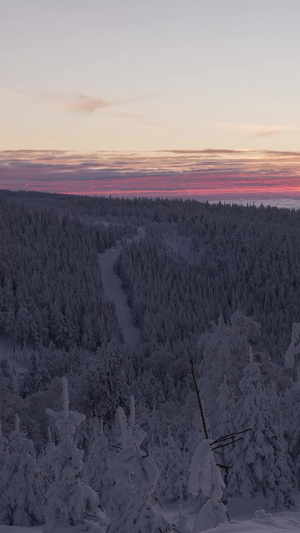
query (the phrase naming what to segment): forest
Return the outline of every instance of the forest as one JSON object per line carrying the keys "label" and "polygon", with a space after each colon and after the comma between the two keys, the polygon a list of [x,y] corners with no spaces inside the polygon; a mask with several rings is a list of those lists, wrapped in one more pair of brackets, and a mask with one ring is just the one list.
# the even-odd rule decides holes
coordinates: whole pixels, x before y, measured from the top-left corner
{"label": "forest", "polygon": [[[0,201],[0,524],[19,526],[46,524],[44,532],[53,533],[57,524],[68,524],[78,531],[117,533],[160,532],[198,533],[227,520],[226,503],[237,497],[247,501],[260,495],[269,509],[281,507],[293,508],[299,496],[300,478],[300,304],[300,210],[245,206],[187,200],[104,198],[1,190]],[[111,275],[119,281],[137,338],[129,343],[118,304],[119,293],[110,299],[103,267],[107,251],[115,253]],[[196,519],[191,526],[184,521],[184,505],[192,508]],[[172,523],[159,509],[179,509]]]}

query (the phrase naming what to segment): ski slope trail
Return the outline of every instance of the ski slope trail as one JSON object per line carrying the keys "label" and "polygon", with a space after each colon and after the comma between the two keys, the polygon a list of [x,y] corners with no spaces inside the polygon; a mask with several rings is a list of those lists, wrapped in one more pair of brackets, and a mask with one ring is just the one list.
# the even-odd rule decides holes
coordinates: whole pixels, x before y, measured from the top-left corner
{"label": "ski slope trail", "polygon": [[[128,303],[127,296],[123,288],[121,279],[114,270],[114,266],[117,259],[122,248],[122,243],[118,242],[116,246],[105,251],[104,253],[100,254],[100,264],[104,293],[107,298],[114,302],[116,309],[116,313],[123,336],[125,344],[133,348],[137,347],[141,340],[141,334],[139,329],[134,325],[132,313]],[[144,236],[144,228],[140,227],[139,226],[137,234],[135,237],[126,242],[139,242]]]}

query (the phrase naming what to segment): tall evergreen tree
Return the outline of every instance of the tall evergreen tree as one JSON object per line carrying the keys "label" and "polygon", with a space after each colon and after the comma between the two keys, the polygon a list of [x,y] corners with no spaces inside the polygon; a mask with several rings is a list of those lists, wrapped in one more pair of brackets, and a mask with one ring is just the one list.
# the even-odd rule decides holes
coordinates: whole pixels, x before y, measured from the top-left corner
{"label": "tall evergreen tree", "polygon": [[240,385],[241,395],[238,406],[237,426],[242,429],[251,428],[251,431],[247,432],[239,445],[235,447],[236,453],[229,475],[229,488],[245,498],[250,498],[256,493],[262,492],[266,497],[270,506],[274,507],[277,503],[288,505],[293,504],[293,494],[295,487],[295,479],[291,467],[291,460],[279,424],[279,417],[272,405],[272,397],[265,389],[262,380],[260,364],[254,361],[252,352],[250,352],[250,361],[245,367]]}
{"label": "tall evergreen tree", "polygon": [[32,526],[43,523],[44,515],[44,508],[45,500],[43,495],[41,474],[37,467],[34,446],[32,441],[27,439],[24,433],[19,428],[20,418],[16,415],[15,429],[10,435],[9,439],[8,452],[2,471],[0,482],[0,523],[9,525],[26,526]]}
{"label": "tall evergreen tree", "polygon": [[[113,489],[111,497],[115,498],[114,506],[117,513],[107,528],[107,533],[143,533],[146,531],[150,533],[170,533],[174,531],[172,527],[163,516],[154,509],[151,504],[151,495],[154,490],[158,477],[158,471],[156,466],[146,451],[142,449],[142,443],[146,435],[136,426],[132,417],[130,426],[129,428],[124,412],[122,408],[118,408],[118,413],[121,429],[121,437],[122,449],[111,463],[110,470],[116,482],[116,486],[122,490],[117,491]],[[124,488],[128,496],[127,501],[124,501]]]}
{"label": "tall evergreen tree", "polygon": [[168,436],[163,443],[160,450],[157,462],[160,469],[160,475],[157,484],[157,491],[160,500],[167,502],[183,501],[187,496],[188,492],[187,487],[187,474],[184,467],[183,454],[176,444],[169,428]]}
{"label": "tall evergreen tree", "polygon": [[2,432],[2,428],[1,419],[0,422],[0,477],[1,479],[1,475],[4,464],[7,457],[8,452],[7,447],[8,447],[8,443],[7,439],[3,436]]}
{"label": "tall evergreen tree", "polygon": [[97,514],[98,508],[98,498],[96,494],[80,476],[83,466],[83,451],[79,450],[73,442],[76,428],[80,425],[85,418],[84,415],[69,410],[68,385],[67,380],[64,376],[62,379],[62,399],[63,407],[62,411],[57,412],[47,409],[47,413],[54,418],[57,429],[59,433],[60,442],[53,452],[53,461],[56,467],[57,475],[56,479],[50,487],[46,495],[47,499],[47,503],[45,512],[46,522],[44,533],[53,533],[58,532],[65,528],[73,527],[76,533],[83,532],[100,533],[101,529],[98,525],[88,520]]}
{"label": "tall evergreen tree", "polygon": [[103,422],[95,418],[93,421],[93,434],[92,436],[86,463],[86,470],[89,483],[98,494],[100,499],[101,505],[105,508],[108,500],[108,496],[112,486],[111,478],[109,477],[107,473],[109,466],[109,451],[108,440],[104,433],[103,426]]}
{"label": "tall evergreen tree", "polygon": [[205,438],[199,445],[195,451],[190,468],[189,491],[196,496],[201,492],[206,499],[205,503],[198,513],[193,526],[192,533],[198,533],[207,529],[213,528],[222,523],[226,523],[228,519],[226,508],[222,502],[223,494],[225,486],[221,474],[220,470],[216,463],[211,447],[210,441]]}

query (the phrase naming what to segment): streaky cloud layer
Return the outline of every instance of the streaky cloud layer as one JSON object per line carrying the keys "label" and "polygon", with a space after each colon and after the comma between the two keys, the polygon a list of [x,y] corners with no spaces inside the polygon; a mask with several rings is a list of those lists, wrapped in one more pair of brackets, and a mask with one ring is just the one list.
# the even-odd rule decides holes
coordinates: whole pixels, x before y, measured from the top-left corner
{"label": "streaky cloud layer", "polygon": [[300,152],[271,151],[229,150],[205,149],[207,150],[176,150],[149,152],[106,152],[82,153],[66,151],[31,150],[5,151],[0,152],[0,187],[12,190],[28,190],[86,195],[104,195],[134,197],[177,197],[196,198],[200,200],[258,202],[276,204],[290,207],[295,204],[300,206]]}
{"label": "streaky cloud layer", "polygon": [[226,122],[222,122],[216,125],[221,128],[225,128],[233,130],[239,130],[247,132],[254,137],[264,137],[283,133],[288,132],[299,132],[300,128],[294,127],[289,127],[277,125],[263,125],[259,124],[239,123]]}

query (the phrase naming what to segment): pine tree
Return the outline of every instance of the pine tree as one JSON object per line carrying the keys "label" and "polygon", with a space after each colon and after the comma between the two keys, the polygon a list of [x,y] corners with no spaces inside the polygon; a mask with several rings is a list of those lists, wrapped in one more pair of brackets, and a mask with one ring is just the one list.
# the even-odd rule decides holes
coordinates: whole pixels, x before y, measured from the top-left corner
{"label": "pine tree", "polygon": [[16,415],[15,430],[9,435],[8,455],[4,463],[0,483],[0,491],[1,495],[0,508],[0,523],[9,525],[28,526],[34,526],[43,522],[44,514],[44,500],[42,488],[41,475],[37,467],[34,446],[32,441],[27,439],[25,435],[20,429],[19,424],[20,420],[18,415]]}
{"label": "pine tree", "polygon": [[8,452],[7,447],[8,447],[8,443],[7,439],[3,436],[2,432],[2,428],[1,419],[0,422],[0,477],[1,479],[1,474],[5,461],[7,457]]}
{"label": "pine tree", "polygon": [[217,325],[213,325],[212,331],[203,335],[200,340],[200,345],[203,349],[203,357],[200,366],[200,387],[202,395],[205,400],[207,409],[206,413],[212,425],[217,428],[215,404],[215,400],[218,396],[218,388],[222,384],[225,373],[227,384],[232,394],[236,399],[240,396],[239,385],[243,370],[248,361],[247,358],[252,341],[258,337],[259,331],[259,326],[250,318],[246,316],[241,312],[237,310],[230,318],[230,325],[225,325],[221,316]]}
{"label": "pine tree", "polygon": [[277,409],[272,406],[272,395],[263,387],[260,364],[253,360],[253,355],[251,350],[250,355],[250,362],[246,365],[240,385],[242,395],[238,404],[237,426],[242,429],[252,428],[252,430],[246,433],[242,441],[235,447],[236,455],[232,463],[232,468],[229,473],[229,490],[234,491],[246,498],[250,498],[256,493],[261,492],[267,497],[269,506],[273,507],[278,503],[288,505],[293,504],[293,492],[295,488],[295,480],[291,467],[291,462],[279,423]]}
{"label": "pine tree", "polygon": [[44,533],[54,533],[60,531],[64,528],[72,526],[76,533],[82,532],[99,533],[101,530],[99,526],[89,521],[89,518],[96,515],[98,510],[98,498],[96,494],[86,483],[80,476],[83,466],[83,451],[79,450],[73,442],[76,428],[86,419],[84,415],[69,410],[68,387],[67,379],[63,376],[62,381],[62,396],[63,408],[61,412],[55,412],[49,409],[45,410],[49,415],[54,418],[56,427],[59,433],[60,442],[53,453],[53,462],[57,470],[57,477],[49,489],[46,495],[47,499],[47,504],[45,513],[46,519],[46,525],[44,529]]}
{"label": "pine tree", "polygon": [[284,357],[285,368],[293,369],[299,367],[300,345],[300,323],[293,323],[292,328],[291,341],[285,354]]}
{"label": "pine tree", "polygon": [[183,457],[181,451],[176,444],[174,438],[169,430],[168,436],[161,448],[158,459],[158,463],[160,467],[160,476],[157,485],[157,492],[159,496],[159,499],[168,502],[174,502],[180,500],[184,500],[187,496],[187,483],[186,474],[183,463]]}
{"label": "pine tree", "polygon": [[110,478],[107,473],[109,466],[109,451],[108,440],[103,431],[103,422],[99,422],[98,418],[94,418],[94,423],[92,440],[86,462],[86,469],[89,483],[98,494],[102,505],[106,507],[109,493],[112,487],[112,483]]}
{"label": "pine tree", "polygon": [[23,300],[19,305],[19,307],[16,318],[16,332],[17,336],[21,341],[21,349],[24,349],[30,336],[30,315],[26,304]]}
{"label": "pine tree", "polygon": [[223,494],[225,487],[220,470],[216,463],[211,447],[210,441],[205,438],[199,445],[195,451],[190,468],[189,491],[197,497],[200,491],[207,500],[203,507],[200,510],[193,526],[192,533],[198,533],[202,531],[216,527],[217,525],[228,521],[227,511],[222,501]]}
{"label": "pine tree", "polygon": [[[212,428],[213,432],[213,437],[217,439],[227,435],[232,434],[236,431],[236,426],[235,421],[237,414],[236,405],[236,401],[227,382],[227,377],[225,374],[223,381],[218,389],[218,396],[216,402],[216,418],[217,422],[215,427]],[[226,486],[226,494],[231,495],[228,491],[227,480],[228,473],[230,470],[232,462],[236,452],[232,445],[230,445],[230,441],[227,441],[227,445],[223,447],[217,448],[215,453],[218,463],[220,463],[224,466],[223,473]]]}
{"label": "pine tree", "polygon": [[57,473],[55,465],[53,463],[53,455],[56,447],[52,439],[50,428],[48,428],[48,441],[45,450],[44,454],[38,458],[38,463],[40,467],[42,472],[44,491],[46,493],[51,485],[57,477]]}
{"label": "pine tree", "polygon": [[12,338],[13,348],[13,352],[15,352],[16,348],[16,339],[17,335],[16,318],[15,313],[13,308],[10,304],[10,306],[8,310],[5,315],[5,330],[6,334]]}
{"label": "pine tree", "polygon": [[[116,484],[110,496],[110,502],[113,497],[117,498],[114,507],[117,513],[107,528],[107,533],[154,533],[171,533],[173,529],[163,516],[154,509],[151,504],[151,494],[153,493],[158,477],[158,471],[156,466],[146,451],[142,449],[142,443],[146,435],[134,424],[133,407],[132,403],[132,414],[130,428],[128,426],[124,412],[122,408],[117,410],[121,428],[121,439],[122,449],[111,463],[110,470],[116,482]],[[128,495],[124,501],[124,493]],[[111,502],[108,510],[112,510]]]}

